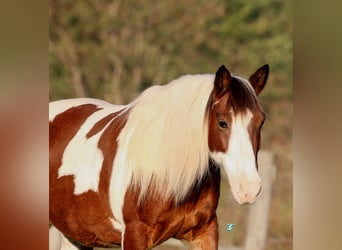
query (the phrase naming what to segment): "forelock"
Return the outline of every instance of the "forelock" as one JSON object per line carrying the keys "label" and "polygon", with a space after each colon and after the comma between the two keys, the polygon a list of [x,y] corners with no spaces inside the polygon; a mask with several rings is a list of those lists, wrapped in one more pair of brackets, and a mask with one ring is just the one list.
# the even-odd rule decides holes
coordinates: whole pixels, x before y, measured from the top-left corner
{"label": "forelock", "polygon": [[236,77],[234,76],[230,85],[230,93],[229,104],[232,108],[235,114],[236,113],[246,113],[248,109],[249,110],[254,110],[259,108],[258,100],[253,88],[252,87],[248,81],[242,78]]}

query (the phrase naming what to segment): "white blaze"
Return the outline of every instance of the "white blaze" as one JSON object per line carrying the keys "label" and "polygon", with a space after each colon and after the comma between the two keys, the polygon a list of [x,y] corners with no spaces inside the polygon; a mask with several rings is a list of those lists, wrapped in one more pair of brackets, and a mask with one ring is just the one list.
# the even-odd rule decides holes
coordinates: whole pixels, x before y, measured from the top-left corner
{"label": "white blaze", "polygon": [[253,115],[249,110],[246,115],[239,114],[233,117],[231,125],[231,132],[228,144],[228,148],[227,152],[212,152],[211,156],[213,160],[223,167],[227,173],[232,193],[235,200],[240,204],[247,203],[252,203],[254,202],[261,187],[261,181],[256,168],[256,161],[251,140],[248,131],[248,126],[253,116]]}

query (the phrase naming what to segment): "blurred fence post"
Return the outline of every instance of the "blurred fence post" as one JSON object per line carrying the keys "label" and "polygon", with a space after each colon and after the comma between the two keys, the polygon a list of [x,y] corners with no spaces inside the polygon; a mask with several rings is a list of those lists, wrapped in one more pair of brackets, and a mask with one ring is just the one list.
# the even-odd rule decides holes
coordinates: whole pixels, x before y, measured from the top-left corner
{"label": "blurred fence post", "polygon": [[268,219],[271,197],[272,189],[272,185],[275,179],[276,171],[276,167],[274,161],[274,157],[273,153],[266,151],[260,151],[258,157],[259,169],[259,173],[262,180],[262,190],[260,196],[255,203],[249,209],[248,216],[246,237],[244,250],[264,250],[267,236]]}

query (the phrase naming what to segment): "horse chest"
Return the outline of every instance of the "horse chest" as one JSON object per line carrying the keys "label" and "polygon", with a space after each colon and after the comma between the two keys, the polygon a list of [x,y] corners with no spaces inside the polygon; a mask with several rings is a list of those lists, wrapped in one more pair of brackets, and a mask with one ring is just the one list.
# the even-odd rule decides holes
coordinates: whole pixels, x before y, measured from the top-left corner
{"label": "horse chest", "polygon": [[218,204],[220,184],[220,172],[219,168],[213,167],[200,183],[199,188],[192,191],[181,204],[175,205],[170,200],[164,201],[158,197],[149,196],[142,202],[140,206],[136,206],[137,196],[135,190],[129,189],[125,197],[125,203],[123,209],[124,213],[125,227],[125,238],[129,237],[133,240],[137,237],[146,236],[145,240],[148,248],[155,246],[171,237],[176,238],[181,240],[192,241],[199,232],[214,219],[216,220],[216,209]]}

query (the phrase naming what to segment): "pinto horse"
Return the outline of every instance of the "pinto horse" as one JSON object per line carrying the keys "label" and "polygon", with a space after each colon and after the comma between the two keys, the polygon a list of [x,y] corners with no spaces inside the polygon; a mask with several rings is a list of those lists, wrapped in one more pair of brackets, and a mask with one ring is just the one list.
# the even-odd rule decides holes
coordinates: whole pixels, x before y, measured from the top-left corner
{"label": "pinto horse", "polygon": [[189,75],[181,77],[163,86],[154,86],[147,89],[133,102],[125,106],[113,105],[104,101],[86,98],[61,100],[50,103],[49,122],[49,148],[50,152],[49,197],[51,232],[59,233],[58,249],[91,249],[95,247],[113,247],[121,245],[124,250],[150,249],[170,238],[176,238],[188,243],[190,249],[218,249],[218,226],[216,210],[218,204],[220,185],[220,169],[224,169],[227,174],[233,198],[240,204],[253,203],[261,190],[261,181],[258,174],[257,155],[260,143],[260,129],[266,117],[256,95],[264,89],[270,68],[265,64],[247,79],[234,76],[222,65],[214,75]]}

